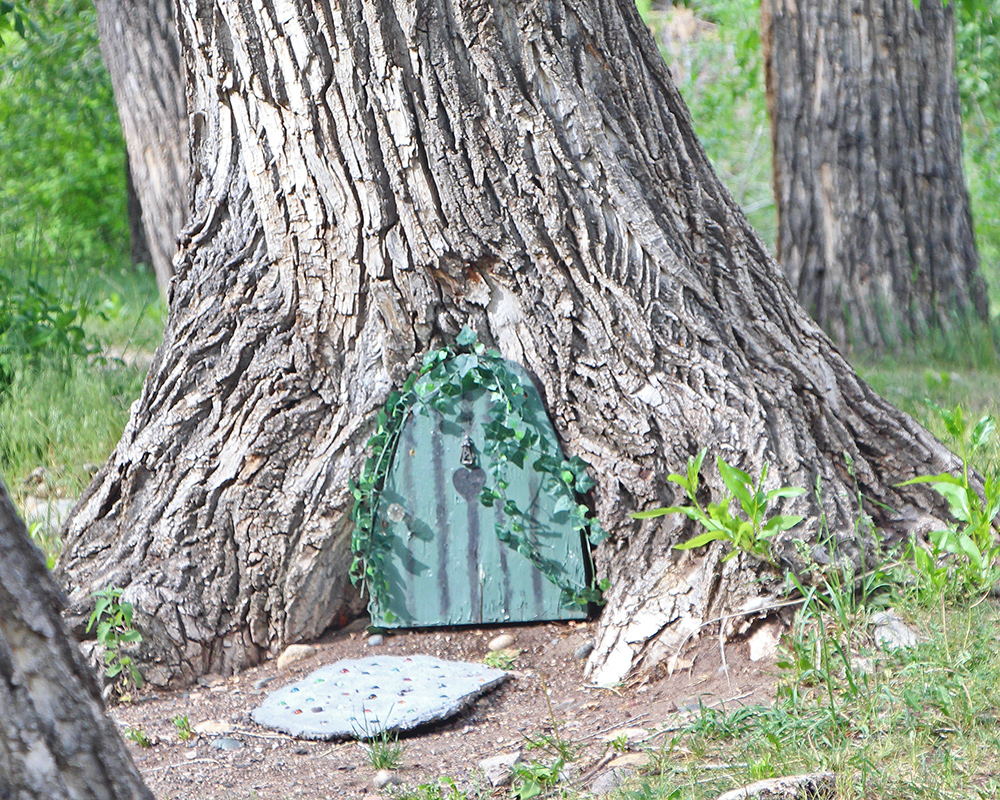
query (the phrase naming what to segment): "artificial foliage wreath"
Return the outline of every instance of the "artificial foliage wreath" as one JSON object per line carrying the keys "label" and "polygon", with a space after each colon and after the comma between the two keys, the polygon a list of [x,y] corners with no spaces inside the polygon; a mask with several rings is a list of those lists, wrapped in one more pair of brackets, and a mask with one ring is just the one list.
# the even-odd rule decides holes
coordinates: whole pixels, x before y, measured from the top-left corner
{"label": "artificial foliage wreath", "polygon": [[453,345],[426,353],[419,370],[408,377],[399,391],[393,391],[378,415],[376,429],[368,444],[369,453],[356,484],[350,484],[354,496],[351,579],[356,585],[363,581],[369,592],[374,612],[390,623],[393,619],[386,600],[389,587],[384,569],[390,550],[389,536],[374,523],[380,509],[380,494],[394,457],[398,439],[407,417],[416,410],[433,409],[445,414],[461,396],[480,389],[489,393],[491,403],[488,422],[484,426],[485,444],[482,455],[494,482],[478,491],[478,501],[485,507],[500,506],[504,511],[496,525],[498,539],[530,560],[548,580],[561,589],[563,604],[600,603],[608,583],[588,584],[574,580],[560,563],[544,557],[538,549],[530,515],[506,495],[508,465],[524,468],[526,463],[542,476],[541,489],[556,500],[555,510],[568,512],[574,532],[589,530],[589,541],[595,545],[607,535],[587,506],[577,501],[576,495],[585,493],[595,485],[586,471],[587,464],[578,457],[565,459],[557,443],[541,436],[524,419],[526,397],[523,384],[496,350],[486,348],[469,328],[464,328]]}

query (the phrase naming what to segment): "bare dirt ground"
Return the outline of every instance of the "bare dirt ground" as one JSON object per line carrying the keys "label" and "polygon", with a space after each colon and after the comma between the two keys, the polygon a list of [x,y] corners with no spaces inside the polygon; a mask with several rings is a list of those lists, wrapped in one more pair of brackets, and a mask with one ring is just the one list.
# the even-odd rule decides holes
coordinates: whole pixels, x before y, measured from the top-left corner
{"label": "bare dirt ground", "polygon": [[[716,707],[770,703],[774,697],[773,657],[751,662],[748,642],[731,642],[725,646],[725,669],[719,642],[709,629],[680,654],[673,675],[655,675],[611,689],[592,686],[584,677],[584,660],[574,657],[581,645],[593,640],[594,622],[452,629],[385,634],[383,644],[370,646],[363,623],[332,634],[315,644],[317,653],[279,673],[274,661],[232,677],[209,676],[189,691],[142,693],[134,702],[113,707],[110,713],[124,730],[141,730],[152,743],[147,748],[128,741],[136,763],[158,800],[228,800],[363,797],[397,792],[449,776],[469,795],[506,797],[509,789],[492,790],[477,765],[483,759],[520,750],[526,761],[546,759],[545,753],[530,748],[529,740],[553,734],[553,716],[561,738],[579,747],[579,756],[566,771],[569,782],[581,790],[589,790],[597,777],[620,764],[625,750],[632,749],[633,768],[638,752],[660,747],[700,704]],[[340,659],[384,655],[426,654],[452,660],[483,661],[489,642],[502,633],[511,633],[520,652],[509,681],[473,704],[464,713],[436,727],[406,736],[398,777],[402,786],[379,791],[372,783],[376,772],[361,745],[355,741],[325,742],[299,740],[256,725],[248,716],[268,693]],[[197,734],[183,743],[173,719],[186,716],[193,728],[210,721],[219,732]],[[230,750],[216,749],[222,736],[229,741]]]}

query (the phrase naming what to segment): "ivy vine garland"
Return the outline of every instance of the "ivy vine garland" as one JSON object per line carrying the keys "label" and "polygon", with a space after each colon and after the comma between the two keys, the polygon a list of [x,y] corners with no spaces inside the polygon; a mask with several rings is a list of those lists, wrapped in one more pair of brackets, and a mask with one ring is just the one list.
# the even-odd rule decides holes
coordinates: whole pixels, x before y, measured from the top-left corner
{"label": "ivy vine garland", "polygon": [[574,495],[585,493],[596,484],[586,472],[587,464],[578,457],[565,460],[558,444],[538,435],[521,416],[527,396],[519,379],[506,365],[499,351],[486,348],[469,328],[464,328],[453,345],[427,353],[419,370],[408,377],[399,391],[393,391],[378,416],[375,432],[367,444],[370,452],[356,484],[350,484],[354,498],[351,578],[354,585],[364,581],[375,609],[390,623],[393,618],[387,600],[389,586],[384,570],[390,551],[389,535],[375,525],[382,489],[394,456],[399,436],[408,415],[419,406],[444,412],[455,398],[479,389],[489,392],[491,403],[488,423],[484,425],[485,444],[482,455],[493,481],[478,493],[479,502],[485,507],[499,506],[504,511],[495,527],[499,540],[529,559],[560,591],[563,604],[603,603],[602,592],[608,588],[606,580],[591,586],[573,579],[561,563],[543,557],[536,544],[531,516],[506,495],[508,464],[523,468],[530,456],[535,460],[529,465],[542,476],[541,489],[556,500],[556,511],[568,511],[574,532],[589,530],[589,541],[595,545],[607,536],[599,522]]}

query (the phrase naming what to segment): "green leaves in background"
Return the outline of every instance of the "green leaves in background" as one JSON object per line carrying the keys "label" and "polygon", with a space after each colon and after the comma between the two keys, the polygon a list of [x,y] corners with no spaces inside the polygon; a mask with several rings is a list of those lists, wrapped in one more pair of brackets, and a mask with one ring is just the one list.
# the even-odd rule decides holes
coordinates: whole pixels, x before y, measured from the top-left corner
{"label": "green leaves in background", "polygon": [[40,30],[30,15],[24,3],[7,0],[0,0],[0,48],[3,48],[7,41],[5,33],[8,37],[10,32],[14,32],[23,39],[27,37],[29,28],[38,34]]}
{"label": "green leaves in background", "polygon": [[[4,251],[18,250],[22,257],[40,264],[64,264],[71,267],[98,262],[119,265],[122,254],[130,252],[125,183],[126,155],[110,83],[99,50],[94,7],[84,0],[45,4],[45,17],[38,16],[38,31],[24,40],[9,39],[0,54],[0,238],[15,237],[18,248],[4,242]],[[7,4],[15,7],[2,18],[14,25],[13,19],[24,20],[22,4]],[[7,272],[26,272],[23,264]]]}
{"label": "green leaves in background", "polygon": [[96,344],[90,342],[82,324],[92,312],[85,301],[58,296],[35,281],[29,280],[23,285],[16,284],[4,275],[0,275],[0,402],[13,383],[16,370],[25,364],[36,365],[43,360],[68,372],[70,361],[75,357],[84,358],[100,349]]}

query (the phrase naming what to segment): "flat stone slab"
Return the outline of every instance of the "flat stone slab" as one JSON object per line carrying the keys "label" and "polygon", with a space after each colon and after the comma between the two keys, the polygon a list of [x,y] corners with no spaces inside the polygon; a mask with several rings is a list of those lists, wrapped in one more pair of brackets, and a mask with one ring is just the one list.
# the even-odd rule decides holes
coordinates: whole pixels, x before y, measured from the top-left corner
{"label": "flat stone slab", "polygon": [[509,677],[506,672],[479,664],[447,661],[424,655],[376,657],[341,661],[318,669],[302,680],[271,693],[250,716],[259,724],[302,739],[325,740],[343,738],[367,739],[385,732],[402,732],[455,715],[479,696],[499,685]]}

